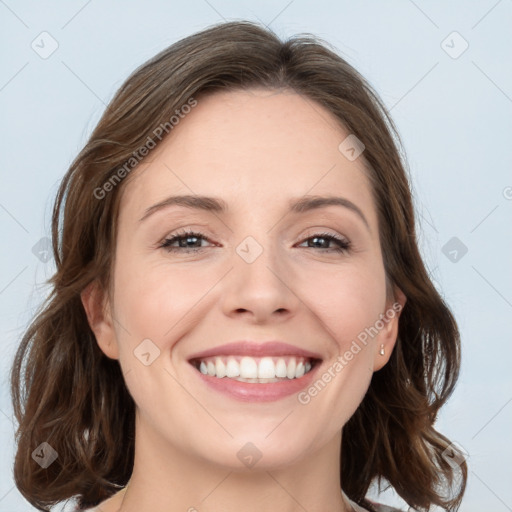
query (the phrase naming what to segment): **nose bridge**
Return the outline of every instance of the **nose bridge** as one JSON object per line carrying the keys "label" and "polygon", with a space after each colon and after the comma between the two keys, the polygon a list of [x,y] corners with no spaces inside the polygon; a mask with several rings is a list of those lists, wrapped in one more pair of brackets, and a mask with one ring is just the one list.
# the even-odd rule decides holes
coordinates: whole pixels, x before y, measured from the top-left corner
{"label": "nose bridge", "polygon": [[259,234],[246,236],[235,248],[233,256],[233,269],[228,279],[229,283],[225,289],[223,304],[225,311],[228,315],[241,310],[250,312],[260,320],[277,312],[285,310],[292,311],[295,307],[297,299],[288,286],[290,270],[283,259],[284,255],[282,249],[276,241],[269,233],[259,232]]}
{"label": "nose bridge", "polygon": [[[242,272],[246,271],[252,276],[254,267],[258,274],[271,272],[267,267],[273,268],[277,268],[279,265],[280,254],[282,257],[282,249],[279,244],[277,233],[277,226],[271,227],[274,220],[274,213],[269,211],[267,206],[258,201],[258,204],[253,203],[250,209],[244,209],[243,214],[239,216],[233,227],[235,231],[243,236],[241,240],[235,247],[235,266]],[[254,197],[259,196],[255,190]]]}
{"label": "nose bridge", "polygon": [[275,287],[283,283],[275,276],[281,272],[282,262],[281,249],[273,238],[268,233],[255,235],[250,235],[244,238],[235,249],[236,256],[234,265],[237,278],[241,279],[252,286],[259,285],[262,289],[268,287]]}

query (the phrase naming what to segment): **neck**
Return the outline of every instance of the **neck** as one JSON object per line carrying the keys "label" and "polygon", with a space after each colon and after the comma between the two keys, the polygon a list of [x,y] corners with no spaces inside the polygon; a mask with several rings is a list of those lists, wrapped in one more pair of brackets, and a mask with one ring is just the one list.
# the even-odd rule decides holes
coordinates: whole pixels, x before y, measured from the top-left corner
{"label": "neck", "polygon": [[259,512],[263,510],[279,510],[283,512],[322,512],[327,511],[352,512],[352,508],[341,491],[340,480],[340,461],[341,433],[335,437],[319,451],[286,466],[276,467],[264,463],[264,457],[252,468],[221,466],[203,458],[195,457],[178,446],[171,446],[146,424],[137,415],[134,469],[128,485],[118,495],[119,507],[118,512],[134,512],[144,510],[155,512],[205,512],[232,511]]}

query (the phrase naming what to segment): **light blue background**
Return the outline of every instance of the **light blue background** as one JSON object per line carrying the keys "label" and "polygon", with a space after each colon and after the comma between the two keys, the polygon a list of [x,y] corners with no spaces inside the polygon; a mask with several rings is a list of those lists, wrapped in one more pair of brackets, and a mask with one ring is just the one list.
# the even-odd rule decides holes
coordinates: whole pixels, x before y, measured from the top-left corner
{"label": "light blue background", "polygon": [[[368,79],[389,107],[403,139],[410,167],[418,216],[419,239],[424,257],[436,283],[457,317],[463,338],[463,373],[456,392],[439,419],[439,428],[469,452],[470,475],[462,512],[512,511],[511,429],[512,419],[511,267],[512,173],[512,4],[510,0],[470,2],[418,1],[263,1],[195,0],[187,3],[156,0],[143,2],[99,1],[47,2],[0,0],[0,29],[2,65],[0,71],[1,142],[0,226],[2,234],[0,293],[2,357],[0,361],[0,428],[4,449],[0,462],[0,511],[32,511],[16,489],[10,476],[14,450],[12,414],[8,383],[8,372],[19,338],[47,289],[43,285],[54,269],[36,258],[31,248],[48,233],[51,205],[59,181],[84,143],[110,98],[133,69],[173,42],[223,19],[245,18],[269,24],[281,37],[307,31],[328,40]],[[43,60],[30,45],[45,30],[59,43],[56,52]],[[442,247],[454,236],[460,239],[469,251],[455,263],[443,254]],[[453,46],[452,53],[462,48],[460,39],[441,44],[455,30],[470,46],[456,60],[448,55],[446,45]],[[391,493],[385,494],[387,502],[400,504]]]}

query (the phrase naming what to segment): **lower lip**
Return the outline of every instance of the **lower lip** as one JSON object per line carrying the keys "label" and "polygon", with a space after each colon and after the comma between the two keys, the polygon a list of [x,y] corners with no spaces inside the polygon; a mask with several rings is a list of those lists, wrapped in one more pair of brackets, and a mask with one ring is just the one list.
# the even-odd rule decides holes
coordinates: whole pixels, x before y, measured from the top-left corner
{"label": "lower lip", "polygon": [[276,401],[299,392],[310,385],[320,365],[319,361],[308,373],[301,377],[272,383],[263,383],[265,384],[241,382],[230,378],[218,378],[203,374],[194,367],[194,372],[211,388],[216,391],[220,392],[240,401],[251,402],[265,402]]}

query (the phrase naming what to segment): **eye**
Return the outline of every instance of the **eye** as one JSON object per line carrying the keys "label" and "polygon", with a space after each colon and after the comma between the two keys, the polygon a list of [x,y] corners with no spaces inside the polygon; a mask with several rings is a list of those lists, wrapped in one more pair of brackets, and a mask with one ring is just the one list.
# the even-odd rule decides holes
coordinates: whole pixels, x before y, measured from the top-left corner
{"label": "eye", "polygon": [[[202,240],[210,241],[205,235],[199,232],[185,230],[165,239],[159,246],[170,252],[201,252],[205,247],[200,244]],[[344,253],[349,252],[352,243],[347,239],[328,233],[317,233],[305,239],[303,243],[311,241],[315,244],[329,245],[333,243],[337,244],[335,248],[327,247],[310,246],[307,248],[319,248],[323,252],[329,252]]]}
{"label": "eye", "polygon": [[[207,240],[209,239],[200,232],[188,231],[184,231],[176,234],[171,237],[167,238],[158,246],[165,249],[169,252],[200,252],[205,248],[201,246],[201,240]],[[176,242],[179,244],[176,246]]]}
{"label": "eye", "polygon": [[[351,246],[351,242],[347,239],[328,233],[317,233],[305,239],[303,243],[311,241],[316,244],[324,244],[322,245],[330,244],[334,242],[337,246],[335,248],[327,247],[315,247],[317,248],[324,249],[320,252],[330,252],[345,253],[350,251]],[[307,248],[316,248],[311,246]]]}

